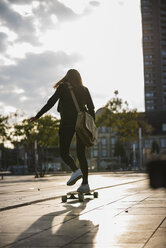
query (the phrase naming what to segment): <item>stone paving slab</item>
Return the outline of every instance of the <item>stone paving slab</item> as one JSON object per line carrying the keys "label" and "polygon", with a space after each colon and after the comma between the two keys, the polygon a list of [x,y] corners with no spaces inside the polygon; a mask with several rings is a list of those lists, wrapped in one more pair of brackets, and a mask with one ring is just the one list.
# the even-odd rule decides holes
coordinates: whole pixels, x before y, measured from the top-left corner
{"label": "stone paving slab", "polygon": [[[129,244],[125,243],[127,244],[120,244],[118,245],[114,244],[116,245],[111,244],[111,247],[110,246],[110,244],[104,244],[104,247],[103,244],[93,244],[93,247],[92,244],[86,244],[86,248],[93,248],[91,247],[96,248],[141,248],[143,247],[143,244]],[[70,244],[72,245],[68,245],[67,248],[85,248],[85,244]]]}
{"label": "stone paving slab", "polygon": [[160,227],[161,228],[166,228],[166,217]]}
{"label": "stone paving slab", "polygon": [[161,248],[165,248],[166,246],[166,228],[158,228],[158,229],[154,234],[146,245],[145,248],[157,248],[155,247],[159,248],[157,247]]}
{"label": "stone paving slab", "polygon": [[[71,174],[64,175],[48,176],[41,178],[34,178],[34,176],[10,176],[4,178],[4,180],[0,180],[0,194],[1,198],[0,205],[0,210],[6,208],[29,204],[31,202],[46,200],[50,199],[54,199],[64,194],[69,190],[68,186],[65,185],[68,180]],[[107,187],[128,183],[135,181],[144,180],[148,176],[144,173],[137,174],[133,173],[112,173],[100,173],[101,175],[95,174],[90,174],[89,179],[91,189]],[[80,180],[74,186],[70,186],[70,190],[74,190],[78,188],[80,184]],[[111,181],[110,179],[111,176]]]}
{"label": "stone paving slab", "polygon": [[88,198],[82,204],[76,200],[71,200],[66,203],[62,203],[60,198],[35,204],[0,212],[0,247],[24,248],[51,247],[57,247],[77,248],[81,247],[92,248],[141,248],[166,248],[166,214],[164,205],[166,197],[166,192],[162,189],[157,191],[153,190],[148,187],[148,181],[140,181],[140,182],[102,189],[99,190],[99,198],[94,199]]}

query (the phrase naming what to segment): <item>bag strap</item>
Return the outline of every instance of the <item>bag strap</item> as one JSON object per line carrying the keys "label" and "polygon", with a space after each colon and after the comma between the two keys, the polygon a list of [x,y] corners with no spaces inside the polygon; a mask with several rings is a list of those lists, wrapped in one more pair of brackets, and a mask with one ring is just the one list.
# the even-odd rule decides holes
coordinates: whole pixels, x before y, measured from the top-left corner
{"label": "bag strap", "polygon": [[80,106],[79,108],[78,102],[74,93],[73,88],[69,82],[67,82],[68,87],[70,91],[72,98],[76,108],[77,112],[81,112],[80,110]]}

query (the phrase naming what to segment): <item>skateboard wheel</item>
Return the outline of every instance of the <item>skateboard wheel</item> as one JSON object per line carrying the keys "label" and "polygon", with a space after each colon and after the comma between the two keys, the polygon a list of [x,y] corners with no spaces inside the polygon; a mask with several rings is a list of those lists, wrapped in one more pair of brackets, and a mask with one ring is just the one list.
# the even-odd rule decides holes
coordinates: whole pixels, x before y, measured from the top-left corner
{"label": "skateboard wheel", "polygon": [[98,192],[94,192],[94,198],[98,198]]}
{"label": "skateboard wheel", "polygon": [[65,195],[63,196],[62,196],[61,200],[62,198],[62,202],[67,202],[67,196]]}
{"label": "skateboard wheel", "polygon": [[78,194],[79,202],[83,202],[84,200],[84,195],[82,194]]}

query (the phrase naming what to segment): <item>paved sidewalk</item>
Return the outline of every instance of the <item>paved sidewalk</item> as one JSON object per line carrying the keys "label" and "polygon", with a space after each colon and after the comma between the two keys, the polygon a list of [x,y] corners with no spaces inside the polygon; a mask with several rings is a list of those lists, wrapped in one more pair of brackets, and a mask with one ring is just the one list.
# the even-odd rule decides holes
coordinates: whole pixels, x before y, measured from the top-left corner
{"label": "paved sidewalk", "polygon": [[[70,187],[66,186],[66,182],[67,182],[71,174],[66,174],[58,175],[47,175],[42,178],[36,178],[32,175],[20,176],[8,176],[3,179],[5,180],[0,180],[0,194],[1,198],[0,205],[0,211],[6,209],[10,209],[15,207],[24,206],[34,203],[41,202],[46,200],[55,199],[66,193],[68,191],[77,189],[80,183],[80,181],[75,185]],[[120,173],[111,173],[109,172],[103,173],[90,173],[89,180],[91,188],[92,189],[109,187],[113,187],[120,184],[124,184],[137,181],[144,180],[147,176],[143,173],[135,173],[131,172],[127,173],[124,172]]]}
{"label": "paved sidewalk", "polygon": [[[33,248],[40,247],[56,247],[81,248],[79,247],[96,248],[166,248],[166,193],[164,189],[154,190],[150,189],[148,181],[144,175],[144,180],[132,182],[128,181],[126,176],[126,184],[119,184],[118,177],[116,182],[114,177],[114,183],[118,182],[115,187],[107,187],[104,189],[99,189],[99,198],[88,197],[82,204],[76,200],[71,200],[66,203],[61,203],[61,197],[52,200],[40,202],[26,206],[5,210],[0,212],[0,247],[10,247],[14,248],[25,247],[29,247]],[[109,180],[113,181],[111,175]],[[103,180],[101,176],[101,181]]]}

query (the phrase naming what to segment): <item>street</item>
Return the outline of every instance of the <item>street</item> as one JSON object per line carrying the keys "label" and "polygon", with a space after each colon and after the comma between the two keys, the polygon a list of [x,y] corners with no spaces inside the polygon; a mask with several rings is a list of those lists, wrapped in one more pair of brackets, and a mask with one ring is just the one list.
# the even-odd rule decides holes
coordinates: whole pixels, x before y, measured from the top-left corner
{"label": "street", "polygon": [[86,196],[84,203],[77,200],[68,200],[66,204],[61,202],[61,196],[65,194],[69,191],[77,189],[81,181],[78,181],[76,185],[70,187],[66,186],[66,182],[71,174],[55,175],[35,179],[33,176],[8,176],[0,181],[0,192],[1,196],[0,207],[0,247],[70,247],[77,248],[81,247],[96,248],[105,248],[109,247],[114,248],[166,248],[166,193],[164,189],[153,190],[149,188],[149,181],[146,173],[137,173],[133,172],[125,173],[110,173],[91,173],[89,177],[89,182],[91,189],[95,189],[98,193],[99,197]]}

